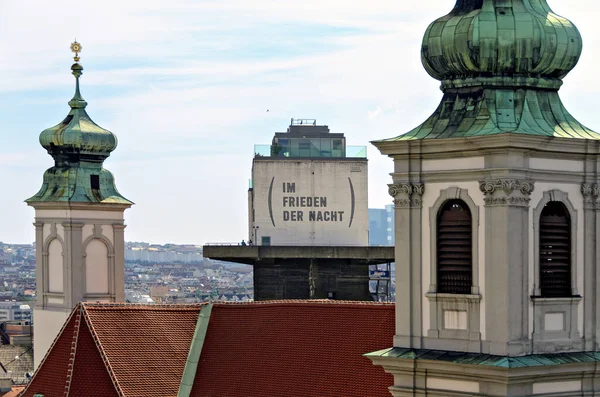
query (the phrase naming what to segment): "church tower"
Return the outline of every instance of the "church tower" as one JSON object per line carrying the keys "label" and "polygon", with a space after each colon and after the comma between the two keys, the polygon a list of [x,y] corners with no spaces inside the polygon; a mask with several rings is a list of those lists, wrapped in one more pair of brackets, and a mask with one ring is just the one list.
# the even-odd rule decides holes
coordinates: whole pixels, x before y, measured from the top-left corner
{"label": "church tower", "polygon": [[384,154],[394,159],[393,183],[388,187],[395,203],[396,311],[395,347],[366,355],[394,376],[392,396],[567,396],[600,395],[600,286],[600,135],[579,123],[562,105],[558,92],[565,76],[577,65],[583,44],[577,28],[568,20],[553,13],[545,0],[457,0],[453,11],[430,24],[422,43],[422,61],[429,75],[441,81],[442,103],[422,125],[400,136],[372,142]]}
{"label": "church tower", "polygon": [[94,123],[86,112],[87,103],[80,94],[79,83],[83,68],[79,63],[80,44],[76,42],[70,46],[76,54],[74,63],[71,68],[76,84],[75,95],[69,103],[71,110],[61,123],[42,132],[39,139],[41,144],[54,159],[55,165],[45,172],[42,186],[37,194],[25,201],[35,209],[36,247],[36,302],[34,312],[34,363],[37,368],[72,309],[79,301],[124,302],[124,213],[133,203],[120,195],[115,186],[113,175],[103,167],[103,162],[117,146],[117,139],[115,135]]}

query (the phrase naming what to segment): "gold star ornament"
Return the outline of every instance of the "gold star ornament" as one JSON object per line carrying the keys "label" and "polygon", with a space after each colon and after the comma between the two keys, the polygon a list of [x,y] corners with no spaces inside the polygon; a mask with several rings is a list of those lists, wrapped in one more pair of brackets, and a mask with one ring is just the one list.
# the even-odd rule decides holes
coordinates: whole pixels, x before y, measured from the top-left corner
{"label": "gold star ornament", "polygon": [[75,62],[79,62],[80,59],[78,55],[82,51],[82,47],[80,43],[79,44],[76,40],[71,44],[70,48],[73,53],[75,53],[75,54],[74,58]]}

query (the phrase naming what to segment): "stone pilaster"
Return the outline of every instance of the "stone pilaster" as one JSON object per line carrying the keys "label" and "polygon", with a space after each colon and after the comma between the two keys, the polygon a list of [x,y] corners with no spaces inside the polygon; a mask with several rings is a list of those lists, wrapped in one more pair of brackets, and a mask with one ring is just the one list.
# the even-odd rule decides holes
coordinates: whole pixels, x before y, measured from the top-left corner
{"label": "stone pilaster", "polygon": [[584,249],[584,288],[583,292],[584,300],[584,335],[585,350],[591,351],[600,348],[599,340],[600,338],[600,305],[600,290],[597,286],[598,275],[600,274],[600,263],[598,263],[598,252],[600,252],[600,242],[596,237],[600,232],[600,186],[596,183],[584,183],[581,187],[581,191],[583,198],[584,208],[583,227]]}
{"label": "stone pilaster", "polygon": [[44,288],[46,275],[45,273],[43,264],[44,249],[44,239],[43,230],[44,222],[35,222],[34,225],[35,227],[36,245],[36,307],[40,307],[40,308],[44,306],[44,298],[45,292]]}
{"label": "stone pilaster", "polygon": [[112,278],[114,281],[113,290],[110,292],[114,294],[114,300],[117,302],[125,302],[124,289],[125,289],[124,278],[120,276],[125,274],[124,260],[125,252],[124,231],[127,225],[121,224],[112,224],[113,231],[114,253],[114,268],[110,270],[114,276]]}
{"label": "stone pilaster", "polygon": [[67,222],[62,224],[65,236],[65,245],[63,253],[66,259],[66,266],[65,293],[65,307],[70,308],[80,302],[84,292],[83,289],[85,284],[83,264],[82,237],[82,233],[83,223],[77,223]]}
{"label": "stone pilaster", "polygon": [[498,308],[494,312],[495,320],[486,322],[486,338],[489,342],[490,354],[509,355],[523,354],[530,351],[528,318],[529,308],[528,274],[529,232],[529,207],[530,195],[534,188],[533,182],[513,179],[495,179],[480,182],[480,189],[484,195],[485,209],[485,262],[479,266],[485,266],[486,300]]}
{"label": "stone pilaster", "polygon": [[424,184],[420,183],[403,182],[389,185],[389,194],[394,198],[395,214],[395,250],[396,272],[396,335],[394,341],[394,346],[421,348],[423,335],[422,326],[422,303],[423,295],[421,274],[422,258],[421,240],[422,236],[422,196],[424,192]]}

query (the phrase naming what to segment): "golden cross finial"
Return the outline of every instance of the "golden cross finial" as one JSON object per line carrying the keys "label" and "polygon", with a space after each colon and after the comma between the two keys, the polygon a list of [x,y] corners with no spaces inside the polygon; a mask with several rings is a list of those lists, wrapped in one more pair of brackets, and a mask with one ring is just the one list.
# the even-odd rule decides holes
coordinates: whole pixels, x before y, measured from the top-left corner
{"label": "golden cross finial", "polygon": [[74,58],[75,62],[79,62],[80,59],[78,55],[82,51],[82,47],[81,44],[76,41],[76,38],[75,40],[71,45],[70,47],[72,52],[76,54],[75,55]]}

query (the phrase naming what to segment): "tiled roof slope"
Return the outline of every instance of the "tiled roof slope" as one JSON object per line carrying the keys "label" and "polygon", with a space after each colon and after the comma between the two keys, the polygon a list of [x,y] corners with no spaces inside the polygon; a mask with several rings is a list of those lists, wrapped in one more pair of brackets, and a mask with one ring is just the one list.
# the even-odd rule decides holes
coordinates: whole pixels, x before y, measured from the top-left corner
{"label": "tiled roof slope", "polygon": [[[90,396],[161,397],[177,395],[184,367],[201,305],[154,305],[150,306],[119,304],[88,304],[82,303],[75,308],[67,325],[59,335],[22,397],[31,397],[37,393],[43,393],[45,397]],[[74,360],[72,373],[67,371],[70,357]]]}
{"label": "tiled roof slope", "polygon": [[85,311],[102,348],[108,363],[118,383],[123,396],[132,397],[155,397],[176,396],[178,391],[201,305],[153,305],[149,306],[120,304],[116,305],[102,305],[84,304]]}
{"label": "tiled roof slope", "polygon": [[[280,301],[246,304],[214,304],[191,395],[199,397],[242,396],[250,397],[308,396],[390,396],[386,386],[393,384],[392,377],[371,364],[362,354],[389,346],[394,332],[394,306],[389,304],[319,301]],[[77,305],[22,397],[31,397],[36,393],[43,393],[45,397],[89,396],[164,397],[177,395],[199,313],[203,305],[163,305],[89,304]]]}
{"label": "tiled roof slope", "polygon": [[393,377],[373,365],[363,354],[378,346],[386,347],[391,343],[394,333],[394,306],[390,304],[369,304],[353,302],[283,302],[279,303],[240,305],[214,305],[191,396],[196,397],[242,396],[249,397],[308,396],[331,397],[390,397],[388,387],[393,384]]}
{"label": "tiled roof slope", "polygon": [[74,310],[69,317],[51,348],[40,366],[41,371],[37,371],[21,397],[30,397],[38,393],[42,394],[49,397],[66,395],[68,386],[71,376],[70,370],[71,366],[70,360],[73,355],[73,341],[78,332],[79,322],[78,310]]}

